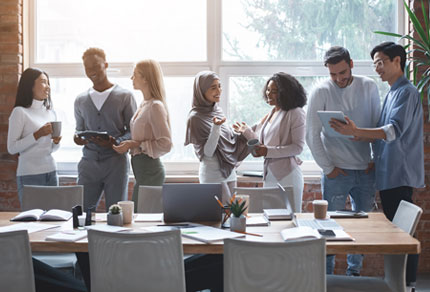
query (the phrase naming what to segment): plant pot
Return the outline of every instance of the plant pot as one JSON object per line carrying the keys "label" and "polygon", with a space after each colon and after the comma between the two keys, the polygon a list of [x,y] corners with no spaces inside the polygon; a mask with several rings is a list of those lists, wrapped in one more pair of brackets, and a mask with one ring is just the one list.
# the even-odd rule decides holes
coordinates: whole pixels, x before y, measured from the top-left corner
{"label": "plant pot", "polygon": [[246,217],[243,215],[239,216],[241,217],[236,217],[232,216],[230,219],[230,230],[232,231],[245,232],[246,230]]}
{"label": "plant pot", "polygon": [[107,223],[108,225],[119,226],[123,226],[123,217],[122,213],[117,214],[113,214],[109,213],[107,215]]}

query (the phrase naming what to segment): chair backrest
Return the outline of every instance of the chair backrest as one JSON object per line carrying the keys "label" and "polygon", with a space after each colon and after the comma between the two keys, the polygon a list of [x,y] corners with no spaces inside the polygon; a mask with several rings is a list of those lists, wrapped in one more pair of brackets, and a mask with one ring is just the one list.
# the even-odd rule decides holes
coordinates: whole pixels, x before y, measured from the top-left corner
{"label": "chair backrest", "polygon": [[139,187],[138,194],[137,213],[163,213],[162,190],[162,186],[147,186],[141,185]]}
{"label": "chair backrest", "polygon": [[19,231],[0,233],[0,283],[1,291],[14,291],[31,292],[35,291],[35,282],[28,233],[24,229]]}
{"label": "chair backrest", "polygon": [[88,230],[88,242],[90,265],[91,287],[91,291],[95,292],[124,291],[130,292],[141,291],[151,292],[166,291],[185,291],[185,280],[182,245],[180,232],[179,230],[151,233],[112,233],[93,230]]}
{"label": "chair backrest", "polygon": [[[386,282],[390,287],[394,291],[405,291],[406,283],[406,263],[407,255],[384,255],[384,272],[385,276],[384,278]],[[400,203],[393,219],[393,223],[404,231],[408,233],[412,236],[414,234],[420,218],[423,212],[421,208],[413,204],[403,200]]]}
{"label": "chair backrest", "polygon": [[412,235],[414,234],[420,218],[423,212],[421,208],[413,204],[406,201],[402,200],[399,205],[392,222],[404,231]]}
{"label": "chair backrest", "polygon": [[277,243],[269,242],[256,242],[234,239],[226,239],[224,242],[224,292],[232,292],[293,291],[322,292],[326,291],[325,262],[326,255],[324,239],[305,240]]}
{"label": "chair backrest", "polygon": [[37,208],[46,210],[55,209],[70,211],[74,206],[83,204],[83,186],[79,185],[73,186],[40,186],[26,185],[23,187],[22,210],[23,211]]}
{"label": "chair backrest", "polygon": [[254,187],[238,187],[234,188],[234,192],[238,194],[245,194],[249,195],[250,199],[248,212],[253,213],[262,213],[263,209],[278,208],[286,208],[288,207],[287,203],[289,203],[293,212],[300,212],[295,207],[295,203],[292,186],[284,186],[285,192],[278,187],[252,188]]}

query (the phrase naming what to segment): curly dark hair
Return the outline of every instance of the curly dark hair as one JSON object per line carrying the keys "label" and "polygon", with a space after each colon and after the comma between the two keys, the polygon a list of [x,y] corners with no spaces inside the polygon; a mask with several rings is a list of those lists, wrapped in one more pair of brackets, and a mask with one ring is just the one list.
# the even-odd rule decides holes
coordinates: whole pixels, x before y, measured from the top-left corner
{"label": "curly dark hair", "polygon": [[303,87],[297,79],[291,75],[283,72],[278,72],[268,79],[264,87],[263,92],[263,98],[267,103],[267,97],[266,92],[268,85],[270,81],[274,81],[277,86],[278,90],[277,104],[279,105],[282,110],[287,111],[294,108],[301,107],[305,106],[307,102],[307,98],[306,93]]}
{"label": "curly dark hair", "polygon": [[[44,74],[48,79],[49,84],[49,77],[47,73],[37,68],[27,68],[22,74],[19,82],[16,96],[15,107],[21,106],[27,108],[31,106],[34,98],[33,93],[33,88],[36,80],[40,75]],[[49,94],[47,99],[43,103],[46,108],[49,109],[52,107],[52,102],[50,94]]]}

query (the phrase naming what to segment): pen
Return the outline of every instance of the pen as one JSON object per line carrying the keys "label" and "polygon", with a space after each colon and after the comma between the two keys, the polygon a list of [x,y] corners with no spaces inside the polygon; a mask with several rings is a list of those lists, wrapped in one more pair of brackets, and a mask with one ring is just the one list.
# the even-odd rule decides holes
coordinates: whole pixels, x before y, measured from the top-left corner
{"label": "pen", "polygon": [[156,226],[166,226],[181,227],[186,227],[190,225],[188,224],[160,224]]}
{"label": "pen", "polygon": [[217,196],[215,194],[214,197],[218,203],[221,207],[222,208],[224,208],[223,204],[221,202]]}
{"label": "pen", "polygon": [[259,237],[263,237],[263,235],[259,234],[251,233],[247,232],[235,231],[234,232],[243,234],[248,235],[256,236]]}

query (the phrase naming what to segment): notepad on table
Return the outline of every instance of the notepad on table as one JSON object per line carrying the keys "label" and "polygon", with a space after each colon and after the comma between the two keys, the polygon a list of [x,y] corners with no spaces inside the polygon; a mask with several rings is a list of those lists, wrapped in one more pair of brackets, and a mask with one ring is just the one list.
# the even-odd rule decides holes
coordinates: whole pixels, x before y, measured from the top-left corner
{"label": "notepad on table", "polygon": [[71,230],[69,231],[63,231],[46,237],[45,240],[50,241],[70,242],[75,242],[82,239],[87,237],[87,231],[85,230]]}
{"label": "notepad on table", "polygon": [[30,209],[32,210],[25,211],[12,218],[11,221],[65,221],[69,220],[72,216],[72,212],[57,209],[53,209],[46,211],[45,211],[41,209]]}
{"label": "notepad on table", "polygon": [[181,234],[186,237],[204,242],[209,243],[222,240],[229,238],[233,238],[244,237],[245,234],[238,233],[209,226],[199,226],[195,227],[181,229]]}
{"label": "notepad on table", "polygon": [[246,226],[268,226],[270,225],[270,221],[268,220],[266,216],[262,215],[252,215],[254,216],[247,217],[246,220]]}

